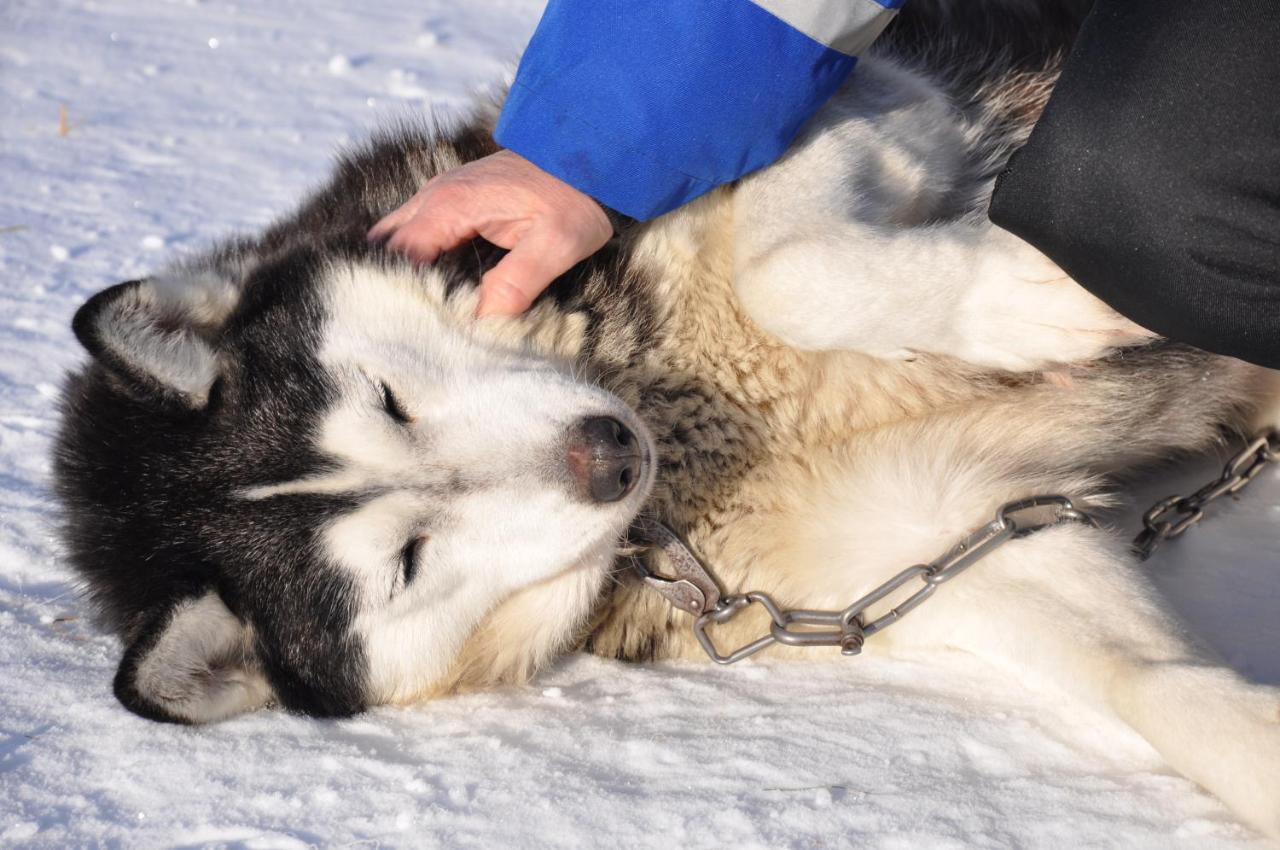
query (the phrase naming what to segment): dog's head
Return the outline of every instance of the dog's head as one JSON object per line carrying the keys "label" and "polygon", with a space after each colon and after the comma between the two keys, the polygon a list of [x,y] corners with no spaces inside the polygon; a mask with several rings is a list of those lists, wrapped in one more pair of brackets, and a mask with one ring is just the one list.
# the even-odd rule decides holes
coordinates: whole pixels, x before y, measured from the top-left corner
{"label": "dog's head", "polygon": [[433,272],[374,262],[334,262],[300,250],[239,275],[217,270],[185,270],[113,287],[93,297],[76,315],[73,329],[94,360],[67,382],[55,468],[70,556],[98,606],[126,642],[114,688],[126,706],[147,717],[184,722],[213,721],[275,701],[294,711],[343,716],[374,704],[409,700],[457,683],[461,665],[480,678],[519,675],[564,646],[581,627],[610,568],[614,550],[651,487],[653,442],[630,408],[550,357],[510,342],[470,319],[475,294],[449,296]]}

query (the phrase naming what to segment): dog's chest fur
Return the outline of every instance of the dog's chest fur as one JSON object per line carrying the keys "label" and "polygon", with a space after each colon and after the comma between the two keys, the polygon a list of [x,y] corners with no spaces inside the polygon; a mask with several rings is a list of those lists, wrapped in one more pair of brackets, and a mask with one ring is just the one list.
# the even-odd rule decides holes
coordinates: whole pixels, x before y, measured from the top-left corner
{"label": "dog's chest fur", "polygon": [[[790,511],[790,495],[803,487],[829,454],[838,454],[860,435],[889,424],[1008,391],[1015,383],[986,378],[959,364],[927,359],[893,365],[848,352],[808,353],[785,347],[755,327],[738,305],[732,289],[732,235],[731,190],[722,190],[628,239],[621,250],[628,270],[619,293],[617,275],[600,275],[586,282],[578,308],[595,319],[581,332],[535,333],[563,355],[584,364],[600,383],[636,409],[657,438],[661,470],[646,511],[678,530],[729,586],[736,587],[750,575],[752,565],[742,562],[741,532],[763,515]],[[617,585],[602,605],[587,642],[594,652],[633,659],[682,654],[692,648],[678,615],[658,596],[631,579],[625,560],[619,560]],[[573,309],[551,321],[551,325],[573,324]]]}

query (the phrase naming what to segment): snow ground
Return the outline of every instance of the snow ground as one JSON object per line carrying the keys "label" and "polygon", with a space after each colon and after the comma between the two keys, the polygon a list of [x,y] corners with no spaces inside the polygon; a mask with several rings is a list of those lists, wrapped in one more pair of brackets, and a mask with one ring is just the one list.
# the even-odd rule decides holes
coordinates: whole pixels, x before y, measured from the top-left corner
{"label": "snow ground", "polygon": [[[721,670],[708,665],[628,666],[574,657],[532,686],[326,723],[268,712],[199,730],[153,725],[123,712],[109,694],[118,648],[86,623],[52,538],[47,453],[55,422],[51,403],[61,373],[81,357],[67,327],[71,313],[87,294],[235,230],[264,225],[322,177],[337,145],[406,110],[458,109],[473,88],[501,78],[536,22],[540,0],[393,0],[362,11],[341,0],[291,0],[239,5],[218,0],[6,0],[0,8],[0,623],[0,845],[16,847],[580,846],[1239,848],[1268,846],[1204,793],[1163,767],[1145,743],[1111,720],[1083,712],[1058,696],[1030,693],[964,657],[891,663],[872,658],[810,666],[771,661]],[[1268,471],[1244,500],[1230,505],[1151,564],[1162,587],[1236,666],[1258,679],[1280,683],[1280,471]],[[1142,499],[1186,489],[1187,477],[1159,480]],[[68,135],[58,135],[60,105],[67,106]]]}

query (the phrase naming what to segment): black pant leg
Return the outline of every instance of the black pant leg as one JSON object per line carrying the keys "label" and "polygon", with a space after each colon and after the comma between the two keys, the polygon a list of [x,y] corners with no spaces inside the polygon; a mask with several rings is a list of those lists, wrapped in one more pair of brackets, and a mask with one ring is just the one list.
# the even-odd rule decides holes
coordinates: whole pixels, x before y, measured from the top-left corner
{"label": "black pant leg", "polygon": [[1280,369],[1280,0],[1098,0],[1086,21],[1047,109],[1028,141],[998,181],[990,213],[991,221],[1030,242],[1115,309],[1150,329],[1201,348]]}

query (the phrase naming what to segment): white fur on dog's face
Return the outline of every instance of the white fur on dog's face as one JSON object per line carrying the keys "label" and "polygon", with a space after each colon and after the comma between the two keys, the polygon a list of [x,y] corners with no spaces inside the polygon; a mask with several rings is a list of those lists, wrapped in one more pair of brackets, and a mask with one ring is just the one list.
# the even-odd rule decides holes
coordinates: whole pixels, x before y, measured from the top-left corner
{"label": "white fur on dog's face", "polygon": [[[332,269],[321,287],[328,305],[318,357],[337,389],[336,401],[321,421],[313,445],[337,466],[317,476],[255,488],[249,498],[316,492],[356,494],[361,506],[330,521],[321,539],[326,557],[351,575],[359,596],[353,625],[367,655],[369,703],[402,701],[428,690],[447,673],[464,643],[487,613],[518,590],[550,582],[563,584],[564,593],[540,593],[557,607],[541,612],[546,622],[564,624],[543,637],[558,642],[579,626],[610,566],[615,546],[650,491],[654,443],[634,413],[610,393],[575,379],[548,359],[490,342],[469,317],[469,305],[452,304],[420,276],[348,265]],[[576,424],[591,416],[612,416],[638,436],[647,459],[640,483],[621,501],[601,504],[584,500],[575,489],[564,457],[567,437]],[[387,410],[387,391],[409,421],[402,421]],[[415,562],[407,581],[406,558]]]}

